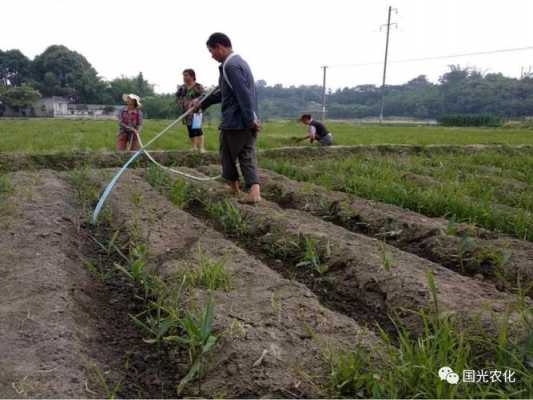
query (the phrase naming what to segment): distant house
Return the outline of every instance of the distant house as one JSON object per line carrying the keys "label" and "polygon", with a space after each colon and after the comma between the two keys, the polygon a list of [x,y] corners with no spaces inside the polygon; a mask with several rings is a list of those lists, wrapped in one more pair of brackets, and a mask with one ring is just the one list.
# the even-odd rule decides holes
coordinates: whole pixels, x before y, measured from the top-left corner
{"label": "distant house", "polygon": [[82,104],[68,104],[68,111],[67,115],[62,117],[85,118],[98,118],[107,119],[115,116],[118,112],[123,106],[104,105]]}
{"label": "distant house", "polygon": [[68,110],[69,100],[63,97],[54,96],[38,99],[33,105],[33,115],[37,117],[59,117],[64,116],[68,114]]}
{"label": "distant house", "polygon": [[72,104],[68,98],[56,96],[41,98],[34,103],[30,107],[18,109],[14,109],[0,102],[0,117],[37,117],[60,118],[81,118],[106,119],[115,118],[118,111],[122,106],[108,105],[76,104]]}

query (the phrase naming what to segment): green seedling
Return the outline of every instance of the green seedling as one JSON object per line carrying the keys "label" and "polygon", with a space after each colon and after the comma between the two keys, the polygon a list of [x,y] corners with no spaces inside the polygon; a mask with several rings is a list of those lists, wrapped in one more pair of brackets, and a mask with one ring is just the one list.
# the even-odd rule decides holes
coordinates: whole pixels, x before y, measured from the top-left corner
{"label": "green seedling", "polygon": [[101,389],[104,394],[104,398],[109,399],[116,399],[119,392],[122,386],[122,382],[120,381],[113,385],[108,382],[108,378],[106,377],[106,373],[102,371],[99,367],[94,364],[93,363],[90,367],[93,373],[94,377]]}
{"label": "green seedling", "polygon": [[[303,266],[310,267],[316,272],[321,275],[325,274],[328,270],[328,266],[323,263],[321,254],[319,244],[314,238],[304,237],[301,243],[301,247],[303,247],[303,251],[302,260],[295,267],[301,267]],[[328,241],[326,248],[326,257],[330,252],[330,246]]]}
{"label": "green seedling", "polygon": [[394,261],[393,256],[389,250],[384,242],[379,242],[380,249],[382,260],[382,264],[385,271],[390,272],[394,266]]}
{"label": "green seedling", "polygon": [[225,232],[230,235],[241,236],[246,232],[246,223],[238,208],[229,200],[223,200],[225,201],[211,202],[208,203],[206,209],[209,215],[222,225]]}
{"label": "green seedling", "polygon": [[213,332],[214,306],[211,299],[200,313],[192,312],[187,312],[184,318],[180,320],[180,326],[184,333],[184,336],[171,336],[164,338],[168,342],[173,342],[186,347],[189,355],[190,367],[188,372],[185,377],[181,380],[177,388],[178,394],[181,394],[185,386],[201,375],[205,359],[208,353],[213,349],[217,342],[218,338]]}
{"label": "green seedling", "polygon": [[[397,315],[393,315],[392,319],[396,328],[393,335],[379,328],[382,344],[380,352],[371,352],[362,348],[347,351],[340,349],[333,351],[325,350],[324,355],[330,366],[329,385],[331,397],[396,398],[527,398],[533,388],[533,381],[531,377],[531,362],[533,354],[533,334],[529,334],[525,341],[516,343],[509,337],[511,313],[507,314],[497,326],[496,335],[478,328],[472,330],[460,324],[450,315],[439,315],[437,289],[432,273],[427,273],[428,284],[435,306],[434,310],[429,310],[413,312],[421,319],[423,330],[415,336],[403,325]],[[481,383],[462,382],[462,372],[466,370],[488,370],[509,371],[514,375],[515,383],[492,381]],[[439,371],[445,365],[460,375],[461,381],[457,384],[451,384],[439,377]],[[524,318],[524,332],[532,332],[530,319]],[[522,310],[528,312],[531,317],[531,310]]]}
{"label": "green seedling", "polygon": [[225,269],[225,259],[214,260],[206,255],[199,248],[198,253],[198,264],[184,274],[185,280],[188,286],[205,288],[211,290],[217,290],[221,289],[228,292],[231,288],[231,280],[230,276]]}

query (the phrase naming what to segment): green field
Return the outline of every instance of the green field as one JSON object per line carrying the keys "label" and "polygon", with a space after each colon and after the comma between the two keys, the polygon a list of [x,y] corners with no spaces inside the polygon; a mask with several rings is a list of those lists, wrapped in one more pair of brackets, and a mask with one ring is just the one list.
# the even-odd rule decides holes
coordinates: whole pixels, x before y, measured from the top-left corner
{"label": "green field", "polygon": [[[78,150],[88,150],[97,151],[114,149],[118,124],[114,121],[34,119],[28,120],[0,119],[0,152],[48,152]],[[450,128],[435,126],[373,125],[332,122],[326,124],[334,134],[336,144],[346,145],[387,143],[392,144],[506,144],[510,145],[533,144],[533,134],[532,130],[495,128]],[[294,145],[290,138],[294,136],[304,136],[306,131],[304,126],[295,122],[267,122],[259,136],[259,148],[267,148]],[[189,149],[189,142],[184,126],[180,123],[157,141],[151,148],[163,150]],[[171,121],[163,120],[147,120],[142,137],[145,142],[163,129]],[[205,127],[207,150],[216,150],[218,146],[217,129],[215,124]],[[298,145],[309,145],[304,142]]]}
{"label": "green field", "polygon": [[312,182],[333,190],[348,192],[365,198],[396,205],[433,217],[444,217],[453,222],[470,222],[489,229],[507,233],[526,240],[533,240],[533,157],[529,154],[505,154],[488,150],[474,155],[445,154],[423,155],[410,155],[390,154],[386,155],[366,154],[339,159],[303,160],[260,160],[261,165],[297,180]]}

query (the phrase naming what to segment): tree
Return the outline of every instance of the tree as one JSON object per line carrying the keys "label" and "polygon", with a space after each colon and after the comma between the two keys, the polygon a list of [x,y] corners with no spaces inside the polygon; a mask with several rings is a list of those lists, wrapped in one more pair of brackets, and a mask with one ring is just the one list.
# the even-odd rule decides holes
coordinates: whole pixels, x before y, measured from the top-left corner
{"label": "tree", "polygon": [[106,85],[98,75],[96,71],[84,56],[61,45],[54,45],[47,48],[41,55],[37,56],[33,62],[34,77],[37,82],[38,88],[44,96],[62,96],[71,97],[75,102],[84,103],[100,103],[105,89]]}
{"label": "tree", "polygon": [[0,50],[0,85],[5,86],[18,86],[25,82],[29,81],[31,77],[31,61],[19,50],[12,50],[4,51]]}
{"label": "tree", "polygon": [[141,72],[135,77],[122,76],[111,81],[109,84],[108,92],[111,98],[114,103],[122,103],[122,95],[128,93],[133,93],[139,95],[141,98],[146,97],[150,97],[155,95],[154,89],[154,85],[144,79],[142,72]]}
{"label": "tree", "polygon": [[25,108],[30,106],[37,100],[41,97],[41,94],[28,85],[24,85],[20,86],[13,86],[5,88],[0,91],[0,98],[1,102],[6,104],[12,108],[16,110],[21,108]]}

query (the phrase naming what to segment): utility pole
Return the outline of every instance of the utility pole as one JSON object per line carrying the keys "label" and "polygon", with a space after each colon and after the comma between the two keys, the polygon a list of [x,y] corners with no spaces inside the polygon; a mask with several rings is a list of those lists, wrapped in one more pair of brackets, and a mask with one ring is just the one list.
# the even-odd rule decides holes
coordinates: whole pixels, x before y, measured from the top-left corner
{"label": "utility pole", "polygon": [[322,66],[323,72],[323,78],[322,97],[322,114],[321,118],[322,122],[324,122],[326,117],[326,74],[328,66]]}
{"label": "utility pole", "polygon": [[384,104],[385,96],[386,74],[387,70],[388,52],[389,45],[390,29],[391,25],[395,25],[397,27],[397,23],[391,23],[391,16],[393,9],[397,15],[397,9],[389,5],[388,11],[388,15],[387,24],[381,26],[380,29],[386,26],[386,38],[385,55],[384,60],[383,75],[381,92],[381,107],[380,111],[379,122],[381,123],[383,122]]}

